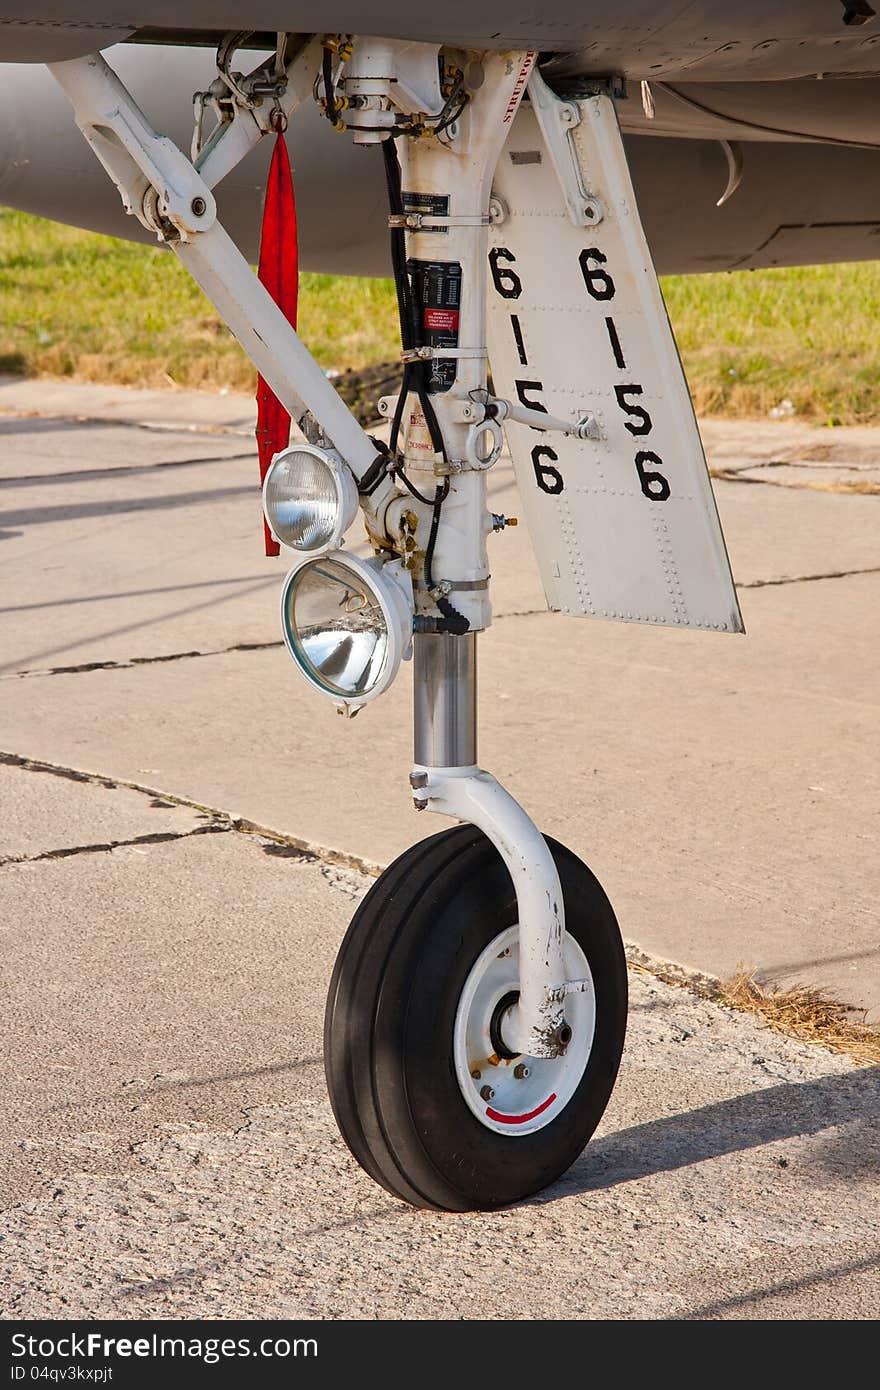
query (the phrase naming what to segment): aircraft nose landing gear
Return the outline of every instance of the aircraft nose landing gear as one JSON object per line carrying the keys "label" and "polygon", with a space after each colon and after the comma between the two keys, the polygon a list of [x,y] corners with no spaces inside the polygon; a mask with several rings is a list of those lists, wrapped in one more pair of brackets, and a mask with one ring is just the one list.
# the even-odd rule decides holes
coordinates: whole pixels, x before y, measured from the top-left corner
{"label": "aircraft nose landing gear", "polygon": [[[591,871],[565,847],[542,838],[519,806],[476,763],[476,637],[418,636],[415,643],[414,716],[417,771],[413,777],[415,805],[462,816],[471,823],[444,831],[410,848],[383,873],[357,910],[343,942],[332,978],[325,1017],[325,1065],[330,1098],[343,1138],[364,1169],[394,1194],[418,1206],[455,1210],[502,1206],[533,1194],[558,1178],[576,1159],[598,1124],[614,1085],[626,1028],[627,982],[624,950],[612,907]],[[537,1017],[548,1021],[544,1032],[533,1026]],[[554,940],[554,927],[564,922],[564,933]]]}
{"label": "aircraft nose landing gear", "polygon": [[[572,1164],[599,1122],[612,1090],[623,1047],[627,993],[624,951],[611,905],[590,870],[562,845],[544,839],[520,805],[476,762],[476,635],[491,624],[487,535],[503,521],[488,510],[486,474],[500,455],[502,420],[550,607],[596,617],[734,632],[741,621],[693,412],[638,216],[613,102],[602,84],[571,101],[556,97],[534,70],[535,52],[469,54],[435,45],[327,34],[296,44],[280,33],[275,58],[234,83],[194,164],[154,131],[101,54],[52,65],[86,137],[120,189],[126,208],[170,246],[202,286],[308,442],[275,455],[264,497],[267,524],[298,556],[281,595],[283,636],[299,674],[349,716],[387,689],[401,662],[414,655],[415,734],[414,805],[464,822],[410,848],[378,879],[351,922],[333,974],[325,1019],[325,1062],[331,1102],[344,1138],[364,1169],[394,1194],[418,1206],[457,1210],[505,1205],[538,1192]],[[382,144],[404,369],[399,393],[379,404],[392,423],[387,445],[365,435],[219,223],[211,187],[313,91],[331,122],[363,145]],[[359,503],[375,554],[366,561],[340,548]],[[487,326],[493,331],[493,392],[487,389]],[[235,33],[217,55],[222,77]],[[518,110],[528,85],[531,110]],[[487,325],[488,275],[494,291]]]}

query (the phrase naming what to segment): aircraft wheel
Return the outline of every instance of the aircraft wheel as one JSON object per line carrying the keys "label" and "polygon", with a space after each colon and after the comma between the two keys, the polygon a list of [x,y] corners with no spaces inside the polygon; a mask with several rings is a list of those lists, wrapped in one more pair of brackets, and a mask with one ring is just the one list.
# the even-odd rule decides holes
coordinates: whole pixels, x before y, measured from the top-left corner
{"label": "aircraft wheel", "polygon": [[510,876],[493,844],[476,828],[463,824],[410,847],[382,874],[360,905],[344,938],[332,977],[325,1017],[325,1068],[332,1107],[343,1138],[362,1167],[391,1193],[417,1206],[458,1211],[503,1206],[529,1196],[556,1180],[576,1160],[602,1116],[613,1088],[624,1041],[627,1001],[626,964],[618,926],[610,903],[590,870],[565,847],[547,838],[560,876],[565,907],[567,978],[590,979],[591,989],[566,998],[566,1018],[573,1036],[564,1056],[552,1060],[504,1055],[497,1022],[516,995],[518,976],[517,902]]}

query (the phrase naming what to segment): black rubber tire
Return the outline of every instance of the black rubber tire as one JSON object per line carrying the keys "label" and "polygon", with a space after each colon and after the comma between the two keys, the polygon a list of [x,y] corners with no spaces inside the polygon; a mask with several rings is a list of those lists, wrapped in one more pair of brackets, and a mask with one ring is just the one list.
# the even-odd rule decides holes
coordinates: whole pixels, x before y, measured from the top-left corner
{"label": "black rubber tire", "polygon": [[388,867],[359,906],[341,946],[330,985],[324,1029],[325,1068],[331,1104],[344,1140],[365,1171],[393,1194],[419,1207],[459,1211],[506,1206],[540,1191],[561,1176],[581,1153],[603,1114],[613,1088],[624,1043],[627,1007],[626,962],[616,918],[603,890],[588,868],[566,848],[547,837],[562,883],[567,928],[587,956],[596,992],[596,1024],[592,1049],[582,1079],[567,1106],[552,1122],[531,1134],[508,1137],[484,1127],[465,1104],[453,1067],[453,1031],[460,994],[475,962],[489,942],[517,921],[516,897],[508,871],[492,843],[471,825],[446,830],[413,846]]}

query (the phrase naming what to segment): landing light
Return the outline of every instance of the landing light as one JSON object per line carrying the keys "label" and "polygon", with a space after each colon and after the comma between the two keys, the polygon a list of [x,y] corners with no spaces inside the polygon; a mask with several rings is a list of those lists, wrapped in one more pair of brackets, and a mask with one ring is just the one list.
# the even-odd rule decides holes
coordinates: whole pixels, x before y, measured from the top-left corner
{"label": "landing light", "polygon": [[263,510],[270,529],[282,544],[298,551],[312,554],[335,548],[356,516],[358,504],[357,486],[351,473],[341,458],[331,450],[304,443],[298,443],[276,454],[266,475],[263,488]]}
{"label": "landing light", "polygon": [[302,676],[346,713],[352,714],[390,686],[402,660],[411,656],[413,607],[411,577],[400,561],[364,559],[337,551],[322,557],[301,562],[285,578],[281,600],[282,627],[285,644]]}

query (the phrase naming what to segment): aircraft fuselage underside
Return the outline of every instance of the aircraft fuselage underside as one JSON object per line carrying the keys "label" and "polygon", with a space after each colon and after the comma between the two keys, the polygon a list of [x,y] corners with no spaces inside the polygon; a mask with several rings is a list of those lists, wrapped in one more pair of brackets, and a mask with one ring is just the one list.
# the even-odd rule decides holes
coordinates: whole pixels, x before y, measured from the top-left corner
{"label": "aircraft fuselage underside", "polygon": [[[567,70],[581,74],[618,74],[638,78],[686,77],[692,81],[781,80],[821,74],[872,74],[878,72],[878,36],[869,23],[874,9],[863,0],[798,0],[798,4],[746,0],[733,7],[725,0],[618,0],[612,9],[597,0],[558,0],[542,7],[525,0],[482,0],[479,5],[456,0],[441,7],[422,7],[403,0],[325,0],[295,6],[295,17],[303,32],[370,32],[380,37],[498,50],[516,47],[565,54]],[[56,61],[131,38],[163,43],[192,42],[215,46],[224,33],[244,27],[270,35],[291,21],[290,0],[253,0],[244,8],[238,0],[151,0],[138,6],[116,0],[0,0],[0,61]]]}

